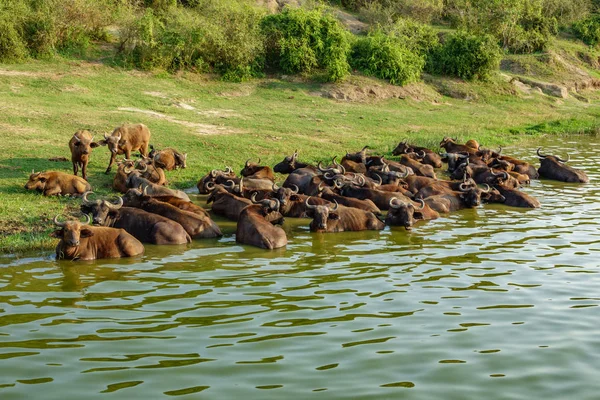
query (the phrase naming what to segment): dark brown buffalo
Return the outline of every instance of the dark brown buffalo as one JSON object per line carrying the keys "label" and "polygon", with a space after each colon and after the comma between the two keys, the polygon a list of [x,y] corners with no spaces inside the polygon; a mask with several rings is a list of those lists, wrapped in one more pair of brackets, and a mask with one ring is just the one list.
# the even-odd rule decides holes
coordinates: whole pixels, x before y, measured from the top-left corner
{"label": "dark brown buffalo", "polygon": [[174,221],[160,215],[154,214],[141,209],[130,207],[122,207],[124,201],[119,197],[116,205],[105,200],[101,200],[89,201],[87,197],[93,192],[87,192],[83,197],[83,202],[81,206],[81,211],[85,214],[91,214],[94,224],[103,226],[123,229],[142,242],[156,244],[183,244],[191,242],[191,238],[181,225]]}
{"label": "dark brown buffalo", "polygon": [[257,163],[251,163],[249,159],[247,160],[243,169],[241,170],[240,175],[244,177],[255,179],[265,179],[274,182],[275,179],[273,171],[270,166],[260,166],[260,157]]}
{"label": "dark brown buffalo", "polygon": [[447,153],[460,153],[462,152],[472,154],[474,154],[478,151],[475,148],[462,144],[455,143],[457,139],[453,139],[448,137],[444,137],[440,144],[439,148],[444,148]]}
{"label": "dark brown buffalo", "polygon": [[570,160],[568,153],[566,161],[556,156],[548,155],[544,155],[540,153],[541,147],[537,149],[537,154],[542,164],[538,170],[539,176],[549,179],[566,182],[585,183],[589,183],[589,179],[584,171],[566,165],[564,164]]}
{"label": "dark brown buffalo", "polygon": [[213,213],[223,216],[231,220],[236,221],[238,220],[242,210],[246,207],[252,204],[251,200],[241,197],[236,196],[228,191],[220,185],[215,185],[212,189],[206,201],[208,205],[212,203],[211,209]]}
{"label": "dark brown buffalo", "polygon": [[336,203],[335,206],[330,205],[312,205],[310,202],[312,198],[308,196],[305,201],[309,215],[313,219],[310,224],[310,230],[314,232],[334,232],[351,231],[374,230],[381,230],[385,228],[384,222],[378,219],[373,213],[359,209],[340,206]]}
{"label": "dark brown buffalo", "polygon": [[[308,196],[297,193],[299,192],[297,187],[293,189],[282,187],[278,187],[274,183],[273,188],[273,197],[279,201],[280,205],[279,209],[284,217],[297,218],[307,218],[308,216],[305,201]],[[315,204],[325,205],[330,203],[330,201],[317,197],[312,199]]]}
{"label": "dark brown buffalo", "polygon": [[131,257],[143,254],[145,248],[140,241],[122,229],[89,226],[89,215],[86,223],[74,221],[59,222],[58,216],[54,218],[54,223],[60,228],[49,235],[61,239],[56,248],[56,253],[57,259],[83,260],[91,260],[105,258],[110,258]]}
{"label": "dark brown buffalo", "polygon": [[[311,167],[302,167],[304,168],[299,168],[290,173],[282,185],[284,187],[292,188],[293,187],[297,187],[300,193],[306,194],[317,189],[318,185],[322,180],[322,176],[319,176],[319,172]],[[319,181],[315,185],[315,181]]]}
{"label": "dark brown buffalo", "polygon": [[428,177],[436,179],[436,175],[434,169],[431,165],[424,164],[418,161],[422,159],[425,154],[423,151],[422,153],[418,155],[414,153],[405,154],[401,156],[400,163],[401,164],[412,169],[415,175]]}
{"label": "dark brown buffalo", "polygon": [[452,173],[462,164],[467,160],[469,160],[469,155],[465,153],[466,154],[460,153],[453,153],[449,152],[447,153],[441,153],[441,156],[444,161],[448,163],[448,172]]}
{"label": "dark brown buffalo", "polygon": [[98,147],[99,143],[93,141],[93,136],[88,130],[78,130],[69,141],[69,146],[71,153],[71,160],[73,164],[73,174],[77,175],[79,167],[80,169],[81,167],[83,179],[87,180],[87,167],[92,149]]}
{"label": "dark brown buffalo", "polygon": [[350,153],[346,150],[346,154],[343,158],[342,161],[346,160],[361,164],[366,165],[367,159],[367,152],[368,146],[364,146],[362,150],[354,153]]}
{"label": "dark brown buffalo", "polygon": [[209,173],[200,179],[197,185],[200,194],[209,194],[211,190],[205,185],[209,182],[216,184],[223,184],[230,180],[234,181],[235,184],[239,183],[239,178],[237,178],[231,167],[226,167],[226,170],[218,170],[214,169]]}
{"label": "dark brown buffalo", "polygon": [[416,203],[420,205],[415,205],[415,202],[404,202],[399,199],[395,198],[390,200],[390,205],[388,213],[386,217],[386,224],[392,226],[404,226],[406,230],[410,230],[417,220],[430,220],[439,218],[439,213],[431,208],[422,200],[418,200]]}
{"label": "dark brown buffalo", "polygon": [[185,170],[186,166],[187,153],[182,153],[172,148],[167,148],[159,151],[150,146],[152,150],[149,155],[149,156],[154,162],[156,166],[165,170],[170,171],[181,168]]}
{"label": "dark brown buffalo", "polygon": [[25,185],[24,188],[28,190],[36,190],[45,196],[62,195],[81,195],[87,191],[91,191],[91,186],[85,179],[69,174],[55,171],[41,172],[36,173],[32,170],[28,181]]}
{"label": "dark brown buffalo", "polygon": [[[372,201],[368,199],[364,200],[342,196],[333,191],[330,187],[320,187],[320,191],[319,196],[324,199],[330,202],[336,202],[343,206],[361,209],[367,211],[374,213],[376,215],[382,215],[381,211]],[[311,199],[314,203],[315,198]]]}
{"label": "dark brown buffalo", "polygon": [[439,180],[427,177],[412,175],[405,177],[404,180],[408,185],[408,189],[411,193],[415,194],[424,187],[431,185],[433,183]]}
{"label": "dark brown buffalo", "polygon": [[221,237],[222,234],[218,226],[208,217],[196,214],[188,211],[182,210],[170,204],[159,201],[149,196],[143,194],[140,190],[134,189],[130,189],[123,197],[125,206],[140,208],[146,211],[161,215],[174,221],[180,224],[192,238],[210,238]]}
{"label": "dark brown buffalo", "polygon": [[422,152],[422,151],[426,153],[422,161],[425,164],[431,165],[435,168],[440,168],[443,166],[442,161],[440,155],[427,148],[413,145],[407,143],[407,140],[406,140],[399,143],[391,154],[397,156],[403,154],[414,152],[418,153]]}
{"label": "dark brown buffalo", "polygon": [[542,206],[539,201],[533,197],[521,191],[513,189],[506,188],[500,185],[495,187],[505,198],[504,204],[508,206],[528,208],[538,208]]}
{"label": "dark brown buffalo", "polygon": [[389,210],[389,203],[391,199],[396,197],[400,198],[404,201],[410,201],[409,198],[399,193],[382,191],[375,189],[362,188],[349,184],[345,184],[341,190],[343,196],[355,198],[364,200],[369,199],[381,210]]}
{"label": "dark brown buffalo", "polygon": [[493,191],[489,186],[484,191],[478,187],[462,182],[458,182],[458,192],[454,188],[457,182],[438,181],[428,186],[423,188],[415,195],[415,199],[425,199],[432,196],[441,196],[450,201],[449,207],[450,211],[455,211],[462,208],[472,208],[481,205],[482,193],[489,194]]}
{"label": "dark brown buffalo", "polygon": [[131,189],[137,189],[141,187],[145,194],[152,197],[157,196],[173,196],[178,197],[187,201],[190,201],[189,196],[184,192],[180,190],[171,189],[166,187],[155,184],[146,179],[142,177],[142,172],[138,170],[133,170],[129,175],[126,182],[126,186]]}
{"label": "dark brown buffalo", "polygon": [[528,175],[532,179],[539,179],[539,174],[535,167],[529,163],[509,156],[502,155],[497,159],[509,162],[513,165],[513,171],[523,174]]}
{"label": "dark brown buffalo", "polygon": [[105,134],[104,139],[99,142],[100,145],[106,145],[111,153],[111,157],[105,174],[111,173],[110,172],[117,155],[124,154],[126,159],[131,159],[131,153],[134,151],[139,150],[143,156],[147,156],[150,137],[151,135],[149,129],[143,124],[124,124],[114,129],[110,136]]}
{"label": "dark brown buffalo", "polygon": [[260,201],[258,204],[252,204],[244,208],[240,214],[236,231],[236,241],[239,243],[250,245],[266,249],[273,249],[283,247],[287,245],[287,237],[285,232],[281,227],[275,226],[269,220],[269,214],[278,213],[279,203],[277,199],[268,199]]}
{"label": "dark brown buffalo", "polygon": [[316,167],[313,167],[306,163],[302,163],[297,160],[298,156],[298,150],[295,150],[292,156],[288,156],[284,157],[284,160],[274,166],[273,170],[277,173],[285,174],[289,174],[296,170],[300,168],[305,168],[310,167],[315,169],[316,172]]}

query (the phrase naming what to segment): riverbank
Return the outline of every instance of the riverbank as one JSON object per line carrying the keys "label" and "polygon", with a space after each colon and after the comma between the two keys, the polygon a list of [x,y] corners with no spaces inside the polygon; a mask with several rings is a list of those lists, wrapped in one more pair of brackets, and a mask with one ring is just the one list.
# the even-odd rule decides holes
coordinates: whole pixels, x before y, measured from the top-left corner
{"label": "riverbank", "polygon": [[[600,95],[594,91],[583,91],[560,99],[535,90],[524,92],[500,74],[488,83],[467,83],[457,80],[424,77],[424,82],[401,88],[388,85],[378,80],[355,76],[340,84],[322,84],[296,77],[279,76],[240,84],[223,82],[208,76],[186,73],[175,75],[120,70],[95,62],[59,60],[51,62],[33,62],[17,65],[0,65],[0,140],[2,144],[0,192],[0,253],[18,253],[36,249],[50,250],[57,241],[48,237],[54,215],[78,209],[78,199],[46,198],[22,188],[32,170],[72,171],[70,161],[49,161],[57,156],[71,160],[67,142],[77,129],[86,128],[96,132],[96,139],[123,122],[142,122],[150,127],[154,147],[173,147],[188,153],[188,169],[167,174],[172,187],[191,188],[208,170],[229,165],[239,171],[246,159],[260,157],[263,163],[274,164],[298,148],[301,160],[315,162],[369,145],[373,152],[391,157],[391,150],[403,138],[435,149],[443,136],[458,136],[459,140],[476,139],[485,146],[514,143],[543,135],[582,132],[597,133]],[[95,192],[102,194],[111,193],[112,176],[103,175],[110,155],[104,146],[93,150],[88,175]]]}

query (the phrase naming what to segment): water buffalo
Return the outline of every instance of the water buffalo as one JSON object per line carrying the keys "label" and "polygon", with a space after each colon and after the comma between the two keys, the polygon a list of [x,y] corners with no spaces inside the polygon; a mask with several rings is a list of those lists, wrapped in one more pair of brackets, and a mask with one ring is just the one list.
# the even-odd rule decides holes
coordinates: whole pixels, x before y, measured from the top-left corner
{"label": "water buffalo", "polygon": [[310,230],[314,232],[334,232],[351,231],[374,230],[382,230],[385,226],[384,222],[378,219],[373,213],[359,209],[340,206],[335,202],[335,206],[330,205],[314,205],[310,204],[311,197],[307,197],[305,201],[309,216],[313,218],[310,224]]}
{"label": "water buffalo", "polygon": [[541,207],[540,202],[535,198],[525,193],[518,190],[514,189],[507,188],[500,185],[495,187],[502,195],[505,199],[504,204],[508,206],[528,208],[537,208]]}
{"label": "water buffalo", "polygon": [[295,150],[292,156],[288,156],[284,157],[284,160],[274,166],[273,170],[277,173],[285,174],[289,174],[296,170],[300,168],[305,168],[309,167],[314,169],[316,172],[316,167],[311,166],[306,163],[302,163],[297,160],[298,156],[298,150]]}
{"label": "water buffalo", "polygon": [[83,260],[91,260],[105,258],[111,258],[130,257],[143,254],[144,248],[141,242],[123,229],[119,229],[106,227],[97,227],[89,226],[90,219],[87,215],[87,222],[71,221],[60,222],[57,215],[53,222],[60,228],[50,234],[50,236],[61,239],[56,248],[56,253],[57,259]]}
{"label": "water buffalo", "polygon": [[565,165],[564,163],[568,162],[570,158],[568,154],[566,161],[556,156],[548,155],[544,155],[540,153],[541,147],[537,149],[537,154],[542,164],[538,170],[539,175],[545,178],[555,180],[566,182],[585,183],[589,182],[589,178],[584,171]]}
{"label": "water buffalo", "polygon": [[246,207],[252,204],[251,200],[246,198],[236,196],[228,191],[220,185],[215,185],[208,181],[207,186],[211,191],[206,201],[207,205],[212,203],[211,210],[216,214],[221,215],[231,220],[237,221],[238,220],[242,210]]}
{"label": "water buffalo", "polygon": [[128,207],[123,207],[123,200],[119,197],[116,205],[105,200],[101,200],[89,201],[87,196],[93,192],[86,192],[83,197],[83,202],[81,206],[81,211],[85,214],[91,214],[95,224],[103,226],[123,229],[142,242],[157,244],[183,244],[191,242],[191,238],[180,224],[165,217],[136,208]]}
{"label": "water buffalo", "polygon": [[143,156],[147,156],[150,137],[150,130],[143,124],[124,124],[114,129],[110,136],[105,134],[104,139],[98,142],[101,145],[106,145],[111,153],[110,161],[105,173],[109,174],[117,155],[124,154],[126,159],[131,159],[131,155],[132,151],[139,150]]}
{"label": "water buffalo", "polygon": [[[279,187],[274,184],[273,189],[274,194],[273,197],[279,201],[280,205],[279,209],[284,217],[297,218],[307,218],[307,209],[305,203],[305,201],[308,196],[304,195],[298,193],[298,188],[296,187],[293,189],[283,187]],[[330,204],[330,201],[316,197],[313,201],[318,204],[323,205]]]}
{"label": "water buffalo", "polygon": [[126,182],[126,186],[130,189],[136,189],[141,187],[144,192],[149,196],[173,196],[178,197],[187,201],[190,201],[189,196],[184,192],[180,190],[171,189],[166,187],[155,184],[146,179],[142,177],[142,172],[138,170],[133,170],[129,175]]}
{"label": "water buffalo", "polygon": [[213,238],[222,236],[221,229],[208,217],[180,209],[170,204],[159,201],[151,197],[136,189],[130,189],[123,197],[125,206],[140,208],[146,211],[164,216],[180,224],[192,238]]}
{"label": "water buffalo", "polygon": [[269,214],[278,212],[279,206],[279,201],[275,199],[265,199],[256,204],[249,205],[242,210],[238,222],[236,232],[236,242],[246,244],[266,249],[273,249],[283,247],[287,245],[287,237],[285,232],[281,227],[275,226],[268,219]]}
{"label": "water buffalo", "polygon": [[127,186],[127,179],[129,175],[127,171],[132,172],[135,168],[135,163],[133,160],[129,160],[125,159],[117,163],[117,171],[113,179],[112,188],[116,191],[122,193],[126,193],[129,188]]}
{"label": "water buffalo", "polygon": [[474,148],[463,144],[456,143],[457,139],[455,139],[448,137],[444,137],[440,144],[439,148],[444,148],[447,153],[462,153],[462,152],[470,154],[475,154],[478,150]]}
{"label": "water buffalo", "polygon": [[171,171],[179,168],[184,169],[186,168],[187,153],[182,153],[172,148],[168,148],[158,151],[154,150],[153,146],[150,146],[152,150],[149,155],[149,156],[154,162],[156,166],[163,169],[167,171]]}
{"label": "water buffalo", "polygon": [[69,174],[55,171],[41,172],[36,173],[32,170],[28,181],[25,185],[24,188],[28,190],[36,190],[40,192],[45,196],[62,195],[81,195],[87,191],[91,191],[91,186],[85,179]]}
{"label": "water buffalo", "polygon": [[158,185],[165,186],[168,184],[165,173],[163,168],[160,167],[154,162],[153,158],[148,157],[144,157],[136,162],[138,167],[142,173],[142,177],[148,179],[149,181]]}
{"label": "water buffalo", "polygon": [[196,204],[190,201],[185,200],[179,197],[170,195],[166,195],[164,196],[153,196],[153,198],[159,201],[167,203],[172,205],[182,210],[191,212],[199,215],[208,217],[210,216],[207,210]]}
{"label": "water buffalo", "polygon": [[247,160],[243,169],[241,170],[240,175],[244,177],[255,179],[265,179],[274,182],[275,179],[273,171],[270,166],[263,166],[259,165],[261,160],[259,157],[258,163],[251,163],[249,159]]}
{"label": "water buffalo", "polygon": [[209,182],[216,184],[223,184],[230,180],[234,181],[234,183],[239,183],[239,178],[237,178],[231,167],[227,166],[225,170],[220,170],[214,169],[209,173],[204,176],[198,181],[197,186],[198,190],[200,194],[206,194],[210,193],[210,189],[207,188],[206,184]]}
{"label": "water buffalo", "polygon": [[[324,199],[330,202],[336,202],[341,205],[360,209],[374,213],[376,215],[382,215],[381,211],[371,200],[367,199],[360,199],[342,196],[333,191],[330,187],[319,187],[319,196]],[[312,198],[313,202],[314,202],[315,198]]]}
{"label": "water buffalo", "polygon": [[398,156],[399,155],[408,153],[413,152],[419,153],[420,152],[424,152],[426,153],[422,161],[425,164],[431,165],[435,168],[441,168],[443,164],[440,155],[427,148],[408,144],[407,140],[403,140],[405,141],[400,142],[392,152],[392,155]]}
{"label": "water buffalo", "polygon": [[343,196],[355,198],[363,200],[369,199],[381,210],[388,210],[390,199],[397,197],[401,198],[405,201],[410,201],[410,199],[400,193],[394,192],[389,192],[359,187],[349,184],[345,184],[341,190]]}
{"label": "water buffalo", "polygon": [[396,198],[392,198],[389,203],[390,207],[385,221],[387,225],[404,226],[406,230],[410,230],[416,221],[417,220],[429,220],[439,218],[439,213],[431,208],[422,199],[416,202],[421,204],[417,206],[412,202],[404,202]]}
{"label": "water buffalo", "polygon": [[69,146],[71,153],[71,159],[73,166],[73,174],[77,175],[79,167],[80,169],[81,167],[83,179],[87,180],[87,167],[92,149],[98,147],[99,143],[93,141],[93,136],[88,130],[78,130],[69,141]]}
{"label": "water buffalo", "polygon": [[434,169],[431,165],[423,164],[418,160],[422,160],[426,153],[422,152],[420,154],[412,153],[405,154],[401,156],[400,163],[401,164],[412,169],[415,175],[428,177],[436,179],[436,175]]}

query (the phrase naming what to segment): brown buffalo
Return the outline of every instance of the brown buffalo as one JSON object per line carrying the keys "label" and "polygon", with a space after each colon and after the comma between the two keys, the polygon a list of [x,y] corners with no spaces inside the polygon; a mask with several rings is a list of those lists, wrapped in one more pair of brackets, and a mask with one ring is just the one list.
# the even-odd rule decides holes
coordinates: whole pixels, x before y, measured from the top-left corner
{"label": "brown buffalo", "polygon": [[309,164],[300,162],[297,160],[298,154],[298,150],[295,151],[292,156],[288,156],[284,157],[284,160],[274,166],[273,170],[278,173],[285,174],[289,174],[296,170],[300,168],[308,168],[306,167],[314,168],[316,172],[316,167],[310,166]]}
{"label": "brown buffalo", "polygon": [[335,206],[330,205],[314,205],[310,204],[311,197],[307,197],[305,201],[309,215],[313,219],[310,224],[310,230],[314,232],[334,232],[351,231],[374,230],[383,230],[385,226],[384,222],[378,219],[373,213],[359,209],[340,206],[336,203]]}
{"label": "brown buffalo", "polygon": [[211,186],[210,181],[207,185],[211,191],[206,201],[207,204],[212,204],[211,208],[212,212],[218,215],[221,215],[231,220],[236,221],[238,220],[242,210],[246,207],[253,204],[250,199],[237,196],[231,193],[221,185]]}
{"label": "brown buffalo", "polygon": [[154,148],[150,146],[152,150],[149,155],[150,158],[153,159],[154,163],[157,167],[161,168],[167,171],[171,171],[179,168],[184,169],[186,168],[187,153],[182,153],[172,148],[167,148],[159,151],[155,151]]}
{"label": "brown buffalo", "polygon": [[71,221],[59,222],[57,215],[53,222],[60,228],[49,235],[61,239],[56,248],[56,253],[57,259],[83,260],[91,260],[105,258],[110,258],[131,257],[143,254],[145,248],[140,241],[122,229],[89,226],[89,216],[87,216],[87,222]]}
{"label": "brown buffalo", "polygon": [[172,189],[151,182],[145,178],[142,177],[142,172],[138,170],[133,170],[129,175],[126,182],[126,186],[131,189],[137,189],[141,187],[144,192],[149,196],[173,196],[178,197],[187,201],[190,201],[189,196],[184,192],[180,190]]}
{"label": "brown buffalo", "polygon": [[439,213],[431,208],[422,199],[416,202],[421,204],[417,206],[412,202],[404,202],[399,199],[395,198],[390,200],[390,207],[385,221],[387,225],[400,226],[404,226],[406,230],[410,230],[417,220],[430,220],[439,218]]}
{"label": "brown buffalo", "polygon": [[123,229],[142,242],[157,244],[183,244],[191,242],[191,238],[181,225],[176,222],[157,214],[150,213],[141,209],[129,207],[122,207],[124,201],[119,197],[116,205],[105,200],[101,200],[89,201],[87,196],[93,192],[86,192],[83,197],[83,202],[81,206],[81,211],[85,214],[91,214],[94,224],[103,226]]}
{"label": "brown buffalo", "polygon": [[143,124],[124,124],[114,129],[110,136],[105,134],[104,139],[99,142],[100,145],[106,145],[111,153],[111,157],[105,174],[111,173],[110,172],[117,155],[124,154],[126,159],[131,159],[131,153],[134,151],[139,150],[143,156],[147,156],[150,137],[150,130]]}
{"label": "brown buffalo", "polygon": [[413,170],[415,175],[428,177],[436,179],[436,175],[434,169],[431,165],[424,164],[420,162],[424,157],[426,153],[422,152],[420,154],[412,153],[405,154],[401,156],[400,163],[401,164]]}
{"label": "brown buffalo", "polygon": [[[330,187],[319,187],[320,191],[319,196],[324,199],[330,202],[336,202],[341,205],[360,209],[374,213],[376,215],[382,215],[381,211],[371,200],[367,199],[360,199],[342,196],[333,191]],[[316,200],[313,197],[312,201]]]}
{"label": "brown buffalo", "polygon": [[85,179],[69,174],[55,171],[41,172],[36,173],[32,170],[28,181],[25,185],[24,188],[28,190],[36,190],[40,192],[45,196],[60,195],[81,195],[87,191],[91,191],[91,186]]}
{"label": "brown buffalo", "polygon": [[112,188],[116,191],[122,193],[126,193],[129,188],[127,186],[127,180],[129,173],[135,169],[135,163],[133,160],[129,160],[125,159],[117,163],[117,171],[113,179]]}
{"label": "brown buffalo", "polygon": [[440,155],[427,148],[408,144],[407,140],[403,140],[405,141],[400,142],[392,152],[392,155],[399,155],[407,153],[414,152],[418,153],[422,151],[426,153],[426,154],[422,161],[425,164],[431,165],[435,168],[441,168],[443,164]]}
{"label": "brown buffalo", "polygon": [[143,177],[154,183],[158,185],[165,186],[168,184],[165,173],[165,170],[157,165],[152,158],[148,157],[144,157],[137,161],[137,165],[141,172]]}
{"label": "brown buffalo", "polygon": [[249,158],[246,162],[244,167],[240,173],[241,176],[253,179],[265,179],[274,182],[275,179],[273,171],[270,166],[261,166],[260,163],[261,159],[259,157],[258,163],[251,163]]}
{"label": "brown buffalo", "polygon": [[163,196],[153,196],[154,199],[170,204],[182,210],[191,212],[199,215],[208,217],[210,216],[207,210],[196,204],[190,201],[185,200],[176,196],[167,195]]}
{"label": "brown buffalo", "polygon": [[[280,205],[279,209],[284,217],[297,218],[307,218],[307,210],[305,201],[308,196],[304,195],[298,193],[298,188],[296,187],[293,189],[283,187],[279,187],[275,184],[273,184],[273,197],[279,201]],[[324,199],[316,197],[313,201],[317,204],[323,205],[330,204],[330,202]]]}
{"label": "brown buffalo", "polygon": [[527,208],[537,208],[541,207],[540,202],[535,198],[521,191],[514,189],[506,188],[500,185],[495,187],[505,198],[504,204],[508,206]]}
{"label": "brown buffalo", "polygon": [[566,165],[564,164],[570,160],[568,153],[566,161],[556,156],[548,155],[544,155],[540,153],[541,147],[537,149],[537,154],[542,164],[538,170],[539,175],[545,178],[555,180],[566,182],[585,183],[589,182],[589,178],[584,171]]}
{"label": "brown buffalo", "polygon": [[242,210],[238,222],[236,232],[236,242],[246,244],[266,249],[273,249],[283,247],[287,245],[287,237],[285,232],[281,227],[275,226],[268,219],[270,214],[274,213],[278,213],[279,201],[275,199],[265,199],[256,204],[249,205]]}
{"label": "brown buffalo", "polygon": [[200,194],[206,194],[210,193],[210,189],[207,188],[206,184],[209,182],[216,184],[223,184],[230,180],[234,181],[234,185],[235,184],[239,183],[239,178],[237,178],[231,167],[228,166],[224,171],[215,169],[211,170],[211,172],[202,177],[197,183],[197,187]]}
{"label": "brown buffalo", "polygon": [[78,130],[69,141],[69,146],[71,153],[71,160],[73,164],[73,174],[77,175],[79,167],[80,169],[81,167],[83,179],[87,180],[87,167],[92,149],[98,147],[99,143],[93,141],[93,136],[88,130]]}
{"label": "brown buffalo", "polygon": [[474,148],[463,144],[456,143],[457,139],[455,139],[448,137],[444,137],[440,144],[440,148],[444,148],[447,153],[459,153],[463,152],[471,154],[475,154],[478,150]]}
{"label": "brown buffalo", "polygon": [[164,216],[180,224],[192,238],[213,238],[222,236],[221,229],[208,217],[180,209],[170,204],[159,201],[149,196],[143,194],[140,190],[134,189],[130,189],[123,197],[125,206],[140,208],[146,211]]}

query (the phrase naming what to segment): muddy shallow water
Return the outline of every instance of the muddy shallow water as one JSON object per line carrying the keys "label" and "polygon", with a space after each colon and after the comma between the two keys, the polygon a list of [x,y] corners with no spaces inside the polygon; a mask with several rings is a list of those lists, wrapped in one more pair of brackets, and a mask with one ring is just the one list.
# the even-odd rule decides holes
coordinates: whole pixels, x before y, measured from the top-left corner
{"label": "muddy shallow water", "polygon": [[[536,180],[525,190],[541,200],[542,209],[526,210],[494,205],[458,212],[435,221],[418,224],[411,233],[397,227],[380,232],[313,234],[308,231],[308,220],[286,220],[289,244],[285,249],[266,251],[235,244],[233,223],[218,220],[226,235],[220,240],[195,241],[191,246],[147,246],[143,258],[89,262],[55,261],[52,253],[23,258],[0,256],[0,399],[79,399],[83,398],[150,399],[180,396],[184,398],[315,399],[359,398],[446,399],[598,399],[600,390],[600,202],[600,138],[574,137],[544,142],[544,152],[571,153],[570,165],[586,169],[592,183],[582,185]],[[537,142],[504,150],[533,161]]]}

